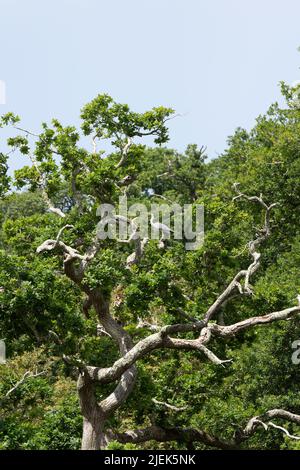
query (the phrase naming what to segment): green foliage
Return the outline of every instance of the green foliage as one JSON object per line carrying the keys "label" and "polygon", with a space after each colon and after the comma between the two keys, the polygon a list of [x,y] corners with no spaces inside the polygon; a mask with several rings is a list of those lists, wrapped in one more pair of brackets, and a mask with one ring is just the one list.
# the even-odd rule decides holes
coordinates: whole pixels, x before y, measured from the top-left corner
{"label": "green foliage", "polygon": [[[273,104],[264,116],[260,116],[250,133],[240,128],[229,138],[227,150],[217,159],[206,162],[205,149],[190,144],[183,154],[164,147],[148,148],[134,141],[129,149],[125,165],[116,168],[128,139],[137,139],[150,134],[158,145],[168,141],[166,122],[174,112],[168,108],[158,107],[144,113],[133,112],[127,105],[119,104],[107,95],[100,95],[84,107],[81,115],[83,133],[97,141],[108,138],[113,146],[113,153],[81,148],[81,132],[54,119],[50,125],[43,123],[41,132],[33,142],[22,135],[10,137],[7,145],[21,155],[33,155],[34,166],[26,166],[15,172],[14,185],[23,192],[13,192],[2,198],[0,205],[1,226],[0,241],[0,338],[6,338],[8,363],[0,366],[0,399],[2,404],[0,420],[1,449],[76,449],[80,447],[81,422],[73,368],[62,364],[61,357],[64,352],[98,367],[110,366],[118,357],[117,347],[108,335],[97,335],[98,317],[92,308],[87,318],[82,314],[84,297],[78,287],[64,276],[59,252],[36,255],[36,248],[47,239],[54,240],[64,224],[72,224],[75,228],[63,231],[62,240],[84,254],[94,238],[98,218],[96,212],[99,202],[117,203],[119,196],[126,192],[128,203],[154,203],[205,204],[205,243],[199,250],[187,252],[182,241],[169,240],[165,249],[158,250],[156,241],[149,242],[139,265],[126,270],[126,259],[133,251],[133,244],[122,244],[112,240],[102,240],[99,253],[90,264],[82,281],[84,289],[100,288],[118,322],[138,341],[150,332],[136,327],[139,318],[160,325],[187,321],[182,315],[180,309],[199,320],[237,272],[250,264],[247,244],[263,224],[262,212],[256,205],[240,200],[234,202],[232,184],[239,181],[241,190],[251,195],[261,194],[268,203],[279,202],[271,217],[272,235],[262,247],[261,267],[252,279],[254,296],[233,298],[223,309],[222,314],[227,324],[294,305],[299,292],[300,212],[300,110],[293,106],[294,90],[282,86],[289,106],[284,110]],[[137,383],[126,404],[111,417],[108,424],[121,431],[150,424],[150,419],[163,426],[195,426],[229,439],[253,417],[270,408],[282,407],[300,414],[298,386],[300,369],[291,362],[291,343],[300,338],[299,319],[245,332],[229,341],[214,341],[211,348],[220,358],[232,358],[233,362],[222,368],[212,364],[199,352],[157,351],[139,361]],[[285,439],[281,431],[260,429],[243,447],[269,449],[299,448],[299,444]],[[111,442],[109,449],[164,448],[181,448],[178,443],[127,445]],[[27,371],[45,369],[46,374],[24,382],[8,399],[5,394]],[[8,188],[7,155],[0,154],[0,189],[2,197]],[[44,193],[67,214],[63,221],[48,211]],[[178,414],[152,402],[153,397],[160,401],[187,408]],[[19,118],[10,113],[1,117],[1,125],[15,125]],[[97,390],[100,398],[112,391],[110,385]],[[289,425],[290,433],[299,433],[294,425]],[[127,176],[131,184],[121,185]]]}
{"label": "green foliage", "polygon": [[7,175],[8,166],[7,165],[7,157],[4,153],[0,152],[0,196],[2,196],[6,193],[9,188],[10,179]]}
{"label": "green foliage", "polygon": [[113,138],[112,143],[118,147],[122,144],[123,136],[132,138],[136,136],[140,137],[144,135],[155,135],[155,143],[159,144],[164,143],[168,140],[168,132],[165,123],[166,119],[175,112],[171,108],[157,107],[142,114],[130,111],[129,105],[116,103],[108,94],[98,95],[98,96],[83,108],[81,115],[83,121],[82,128],[85,135],[89,135],[93,132],[97,137],[106,139]]}
{"label": "green foliage", "polygon": [[[0,426],[0,449],[33,449],[37,450],[50,449],[78,449],[80,445],[80,437],[81,419],[75,385],[72,380],[64,377],[56,362],[47,355],[44,349],[36,349],[31,352],[17,355],[14,359],[9,360],[6,365],[2,365],[0,369],[0,399],[1,403]],[[23,378],[26,371],[43,374],[36,377],[30,377],[23,381],[13,392],[6,396],[7,392]]]}

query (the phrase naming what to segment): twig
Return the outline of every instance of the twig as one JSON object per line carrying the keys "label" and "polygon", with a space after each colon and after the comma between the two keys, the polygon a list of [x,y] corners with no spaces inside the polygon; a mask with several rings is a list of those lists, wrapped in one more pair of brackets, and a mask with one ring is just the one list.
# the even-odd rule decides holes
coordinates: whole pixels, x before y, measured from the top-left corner
{"label": "twig", "polygon": [[43,371],[35,374],[29,371],[26,371],[21,379],[6,393],[5,397],[7,397],[11,395],[18,387],[24,383],[26,379],[30,378],[34,378],[44,374],[47,372]]}
{"label": "twig", "polygon": [[172,405],[168,403],[159,401],[154,398],[152,398],[152,402],[155,404],[164,406],[164,407],[173,411],[183,411],[187,409],[188,408],[187,404],[186,406],[179,407]]}

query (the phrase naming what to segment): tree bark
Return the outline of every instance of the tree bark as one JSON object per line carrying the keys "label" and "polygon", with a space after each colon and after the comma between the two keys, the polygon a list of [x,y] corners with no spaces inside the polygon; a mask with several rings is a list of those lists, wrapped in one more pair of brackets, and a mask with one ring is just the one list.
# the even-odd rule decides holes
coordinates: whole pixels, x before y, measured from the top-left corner
{"label": "tree bark", "polygon": [[104,443],[103,440],[103,427],[104,423],[102,421],[100,416],[96,414],[95,416],[88,419],[84,417],[83,420],[83,426],[82,441],[81,450],[100,450]]}
{"label": "tree bark", "polygon": [[83,417],[83,427],[81,449],[84,450],[99,450],[103,445],[103,433],[105,420],[106,418],[103,413],[97,402],[95,392],[95,386],[91,382],[87,374],[83,371],[81,371],[78,378],[77,387],[79,395],[81,410]]}

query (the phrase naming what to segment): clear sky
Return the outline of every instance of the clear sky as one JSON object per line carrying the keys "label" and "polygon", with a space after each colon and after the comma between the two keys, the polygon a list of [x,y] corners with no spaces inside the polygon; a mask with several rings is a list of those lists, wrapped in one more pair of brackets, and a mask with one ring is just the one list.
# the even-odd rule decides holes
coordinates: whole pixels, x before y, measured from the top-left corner
{"label": "clear sky", "polygon": [[[118,101],[128,103],[134,110],[143,111],[157,105],[172,106],[181,116],[170,123],[171,133],[170,146],[183,150],[188,143],[207,144],[209,156],[214,157],[225,149],[227,137],[239,126],[251,128],[257,115],[264,112],[273,101],[280,100],[279,80],[290,82],[300,79],[300,55],[296,48],[300,45],[300,0],[41,0],[0,0],[0,79],[6,83],[6,105],[0,105],[0,114],[12,110],[22,116],[24,126],[38,132],[40,123],[56,117],[66,124],[78,124],[80,107],[99,93],[108,92]],[[13,169],[22,165],[19,158],[12,157],[10,164]]]}

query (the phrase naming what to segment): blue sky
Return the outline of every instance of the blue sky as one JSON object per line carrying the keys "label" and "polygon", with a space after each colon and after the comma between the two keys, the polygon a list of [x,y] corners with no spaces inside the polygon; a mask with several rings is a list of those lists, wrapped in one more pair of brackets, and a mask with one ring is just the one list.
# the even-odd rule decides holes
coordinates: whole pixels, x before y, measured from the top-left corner
{"label": "blue sky", "polygon": [[[79,124],[79,113],[81,106],[102,91],[110,94],[118,101],[128,103],[134,110],[143,111],[157,105],[172,106],[182,116],[170,122],[170,146],[182,150],[190,143],[208,146],[209,157],[215,157],[225,149],[227,137],[239,126],[251,128],[258,114],[263,113],[272,102],[280,99],[279,80],[290,82],[300,79],[300,55],[296,48],[300,45],[300,4],[299,0],[69,0],[0,0],[0,79],[6,82],[6,105],[0,105],[0,114],[11,110],[21,115],[23,126],[37,132],[41,123],[55,117],[67,124]],[[11,169],[23,166],[20,157],[14,156],[10,162]]]}

